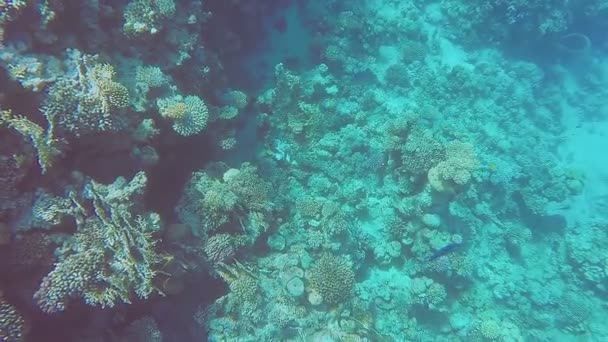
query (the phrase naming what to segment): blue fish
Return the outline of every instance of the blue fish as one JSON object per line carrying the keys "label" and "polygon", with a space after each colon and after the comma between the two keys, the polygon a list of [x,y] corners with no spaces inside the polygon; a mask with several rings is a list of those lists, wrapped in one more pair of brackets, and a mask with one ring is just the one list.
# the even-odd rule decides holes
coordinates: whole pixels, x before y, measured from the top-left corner
{"label": "blue fish", "polygon": [[430,262],[435,260],[443,256],[451,253],[460,248],[463,244],[462,242],[457,243],[455,242],[447,245],[435,251],[427,260],[427,262]]}

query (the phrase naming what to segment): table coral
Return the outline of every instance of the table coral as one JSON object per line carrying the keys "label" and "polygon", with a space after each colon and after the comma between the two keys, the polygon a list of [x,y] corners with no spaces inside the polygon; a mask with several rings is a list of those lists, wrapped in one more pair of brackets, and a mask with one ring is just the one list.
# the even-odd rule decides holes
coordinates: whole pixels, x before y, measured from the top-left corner
{"label": "table coral", "polygon": [[[79,297],[91,306],[111,307],[119,302],[130,303],[133,295],[142,298],[147,298],[153,290],[154,267],[163,259],[155,250],[155,241],[151,235],[159,229],[159,219],[156,213],[137,213],[134,208],[135,198],[143,193],[146,182],[145,174],[141,171],[129,182],[119,178],[112,185],[102,185],[90,180],[81,199],[74,194],[70,197],[75,207],[72,214],[79,226],[79,230],[59,249],[59,261],[54,268],[43,280],[34,298],[42,310],[49,313],[65,310],[70,301]],[[92,208],[92,213],[85,212],[85,206]]]}

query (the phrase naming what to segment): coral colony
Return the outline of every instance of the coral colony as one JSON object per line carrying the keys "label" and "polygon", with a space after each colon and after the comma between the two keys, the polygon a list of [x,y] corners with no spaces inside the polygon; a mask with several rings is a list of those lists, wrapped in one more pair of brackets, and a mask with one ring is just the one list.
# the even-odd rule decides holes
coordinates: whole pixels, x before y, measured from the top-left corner
{"label": "coral colony", "polygon": [[605,1],[495,0],[316,0],[183,0],[0,0],[0,341],[181,341],[289,341],[296,342],[367,341],[500,341],[608,341],[608,160],[608,41],[605,33],[608,5]]}

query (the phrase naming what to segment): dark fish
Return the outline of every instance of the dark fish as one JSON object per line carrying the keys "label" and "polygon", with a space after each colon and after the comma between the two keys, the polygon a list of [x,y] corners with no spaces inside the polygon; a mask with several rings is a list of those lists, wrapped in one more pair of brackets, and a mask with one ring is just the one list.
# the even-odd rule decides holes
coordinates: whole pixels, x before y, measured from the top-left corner
{"label": "dark fish", "polygon": [[441,257],[451,253],[460,248],[463,244],[461,243],[451,243],[435,251],[427,260],[427,262],[430,262],[435,260]]}

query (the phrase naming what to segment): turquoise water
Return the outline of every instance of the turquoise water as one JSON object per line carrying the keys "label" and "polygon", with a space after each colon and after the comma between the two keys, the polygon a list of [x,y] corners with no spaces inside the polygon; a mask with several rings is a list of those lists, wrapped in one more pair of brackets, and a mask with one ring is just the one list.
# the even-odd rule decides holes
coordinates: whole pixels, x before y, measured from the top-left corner
{"label": "turquoise water", "polygon": [[438,0],[434,1],[243,1],[105,0],[69,2],[0,0],[0,341],[608,341],[605,303],[608,293],[608,164],[604,151],[608,143],[608,42],[605,35],[608,6],[601,1]]}

